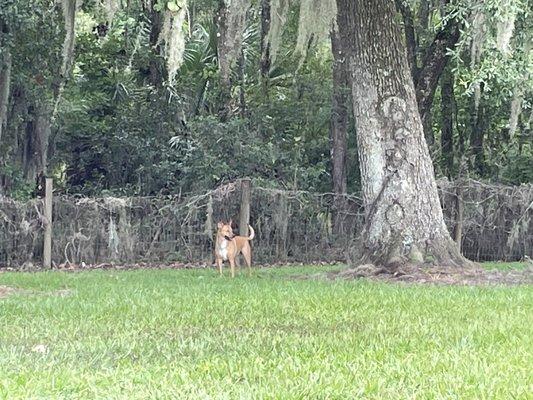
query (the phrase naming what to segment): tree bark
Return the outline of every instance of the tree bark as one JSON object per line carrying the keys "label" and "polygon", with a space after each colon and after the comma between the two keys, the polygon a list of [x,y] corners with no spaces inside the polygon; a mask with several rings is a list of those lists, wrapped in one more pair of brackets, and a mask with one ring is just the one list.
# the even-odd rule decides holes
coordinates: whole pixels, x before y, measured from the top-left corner
{"label": "tree bark", "polygon": [[453,74],[452,70],[448,67],[443,74],[441,78],[441,144],[443,163],[443,169],[446,176],[451,177],[453,169],[454,161],[453,125],[455,104]]}
{"label": "tree bark", "polygon": [[35,181],[37,176],[42,175],[46,175],[47,169],[49,139],[51,130],[51,124],[50,120],[51,114],[51,108],[46,104],[37,104],[28,106],[28,115],[30,118],[26,125],[23,156],[22,160],[24,176],[28,181]]}
{"label": "tree bark", "polygon": [[480,97],[479,104],[476,105],[476,99],[472,98],[471,114],[472,116],[470,142],[473,158],[473,165],[474,169],[479,175],[483,175],[485,162],[484,159],[484,134],[486,122],[485,113],[485,105],[481,97],[484,90],[484,86],[482,82],[479,89]]}
{"label": "tree bark", "polygon": [[154,10],[154,6],[157,1],[153,0],[149,4],[149,9],[146,9],[145,12],[150,21],[150,32],[149,37],[150,49],[152,49],[149,65],[149,83],[155,87],[160,87],[163,81],[161,62],[160,59],[160,50],[158,42],[163,23],[163,13]]}
{"label": "tree bark", "polygon": [[362,261],[390,267],[408,262],[415,264],[425,263],[462,266],[469,262],[462,257],[445,226],[432,164],[424,137],[414,86],[406,56],[406,51],[401,32],[395,18],[394,2],[387,0],[337,0],[339,13],[345,13],[347,26],[338,28],[348,32],[353,39],[350,43],[350,67],[353,104],[362,181],[363,198],[366,211],[366,225],[363,235]]}
{"label": "tree bark", "polygon": [[333,190],[335,196],[334,203],[335,214],[333,220],[333,230],[335,234],[341,233],[342,227],[342,213],[345,206],[344,202],[344,198],[347,188],[346,160],[347,148],[348,100],[349,87],[348,85],[347,60],[345,51],[343,49],[342,38],[337,26],[332,28],[331,35],[331,40],[333,57],[332,74],[333,79],[332,110],[330,129]]}
{"label": "tree bark", "polygon": [[434,136],[431,127],[431,110],[436,89],[440,78],[448,61],[447,50],[454,47],[458,41],[460,34],[459,23],[454,19],[450,19],[442,30],[437,33],[432,43],[427,50],[423,59],[422,66],[418,72],[415,81],[416,93],[419,110],[427,140],[430,144],[434,142]]}
{"label": "tree bark", "polygon": [[266,96],[268,96],[268,81],[271,63],[270,52],[270,44],[267,39],[267,36],[270,30],[270,24],[271,4],[270,0],[261,0],[261,25],[260,48],[261,53],[260,66],[261,81],[263,93]]}
{"label": "tree bark", "polygon": [[2,46],[2,53],[0,57],[0,144],[1,146],[3,130],[7,122],[7,114],[10,90],[11,80],[12,59],[9,47],[7,41],[4,40],[4,36],[9,35],[9,30],[7,24],[0,14],[0,46]]}
{"label": "tree bark", "polygon": [[418,48],[418,44],[416,38],[414,21],[412,11],[409,4],[406,0],[395,0],[396,8],[402,14],[404,28],[407,51],[407,56],[411,71],[412,76],[414,81],[417,81],[418,69],[417,54]]}
{"label": "tree bark", "polygon": [[229,12],[224,0],[219,0],[219,8],[215,17],[215,21],[217,28],[217,54],[220,76],[220,86],[218,96],[218,115],[221,121],[226,121],[230,113],[231,89],[230,62],[228,57],[229,47],[227,44],[228,36],[228,12]]}
{"label": "tree bark", "polygon": [[7,115],[9,99],[11,80],[11,73],[12,63],[10,51],[6,48],[7,49],[3,49],[3,56],[0,62],[0,145],[2,141],[3,132],[7,122]]}

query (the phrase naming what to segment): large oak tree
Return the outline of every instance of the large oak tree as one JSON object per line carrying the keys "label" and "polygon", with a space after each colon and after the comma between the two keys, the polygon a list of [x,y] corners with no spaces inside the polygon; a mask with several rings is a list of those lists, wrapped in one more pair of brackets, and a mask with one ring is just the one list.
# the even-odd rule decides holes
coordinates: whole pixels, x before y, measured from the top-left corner
{"label": "large oak tree", "polygon": [[346,17],[338,20],[345,25],[338,27],[348,38],[344,44],[349,56],[350,83],[352,90],[364,203],[366,208],[366,228],[364,233],[362,257],[364,261],[386,266],[407,262],[417,264],[426,263],[461,266],[469,263],[461,254],[449,234],[445,225],[439,200],[434,172],[423,130],[412,76],[407,58],[406,48],[395,14],[394,0],[337,0],[338,12]]}

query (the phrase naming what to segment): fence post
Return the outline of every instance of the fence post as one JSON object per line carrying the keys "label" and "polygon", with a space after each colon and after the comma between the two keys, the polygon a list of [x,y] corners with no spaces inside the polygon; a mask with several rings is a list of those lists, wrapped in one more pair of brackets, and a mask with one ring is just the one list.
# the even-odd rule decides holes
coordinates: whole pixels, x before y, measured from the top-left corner
{"label": "fence post", "polygon": [[251,180],[248,178],[241,180],[241,202],[240,206],[239,229],[239,234],[242,236],[248,236],[248,228],[250,217],[250,210],[251,188]]}
{"label": "fence post", "polygon": [[453,232],[454,240],[461,252],[462,242],[463,218],[464,211],[463,194],[463,190],[462,181],[460,180],[456,182],[455,195],[455,206],[456,210],[455,217],[455,223]]}
{"label": "fence post", "polygon": [[52,232],[52,198],[53,182],[52,178],[45,178],[45,199],[44,206],[45,228],[44,236],[43,259],[43,268],[47,269],[51,269],[51,254]]}

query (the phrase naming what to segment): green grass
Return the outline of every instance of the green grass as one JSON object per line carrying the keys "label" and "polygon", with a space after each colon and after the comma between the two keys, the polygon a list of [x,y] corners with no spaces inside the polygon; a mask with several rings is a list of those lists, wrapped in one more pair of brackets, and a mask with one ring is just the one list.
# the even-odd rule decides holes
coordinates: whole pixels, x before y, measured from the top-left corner
{"label": "green grass", "polygon": [[487,269],[492,269],[505,270],[522,270],[531,267],[531,264],[526,262],[486,262],[482,265]]}
{"label": "green grass", "polygon": [[[53,399],[446,399],[529,399],[533,389],[531,369],[533,362],[533,290],[532,286],[512,287],[445,287],[389,284],[364,281],[340,282],[288,279],[293,273],[315,273],[317,268],[262,269],[253,277],[219,278],[213,270],[180,271],[160,270],[22,273],[0,273],[0,283],[27,290],[0,300],[0,398],[11,399],[48,398]],[[46,354],[31,351],[38,343],[47,346]],[[70,289],[70,295],[59,296],[55,290]]]}

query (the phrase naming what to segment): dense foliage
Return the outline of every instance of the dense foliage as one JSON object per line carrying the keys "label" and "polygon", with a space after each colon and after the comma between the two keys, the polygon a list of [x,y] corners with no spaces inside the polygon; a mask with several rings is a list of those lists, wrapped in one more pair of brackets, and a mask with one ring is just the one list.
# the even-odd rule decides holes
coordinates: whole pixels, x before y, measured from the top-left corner
{"label": "dense foliage", "polygon": [[[124,2],[117,0],[35,0],[3,0],[0,8],[1,56],[0,68],[0,192],[23,197],[33,192],[36,178],[42,173],[55,176],[57,185],[65,191],[97,194],[106,191],[131,194],[146,194],[202,190],[238,177],[251,176],[276,185],[318,191],[331,191],[330,131],[332,108],[332,55],[327,34],[333,8],[313,8],[313,1],[299,3],[295,0],[232,1],[200,0]],[[437,173],[456,178],[459,174],[516,184],[533,181],[533,152],[531,144],[531,54],[530,49],[531,13],[524,0],[506,0],[447,2],[398,0],[398,19],[413,30],[415,62],[420,69],[436,35],[452,19],[462,34],[448,56],[449,61],[434,95],[427,135]],[[348,192],[359,188],[355,131],[349,122],[347,152]],[[238,40],[221,42],[228,36],[221,15],[228,21],[246,20]],[[281,20],[272,19],[270,33],[263,30],[265,6],[274,8]],[[262,73],[265,56],[264,43],[267,38],[277,54],[270,56],[266,75]],[[69,40],[74,39],[74,53],[68,53]],[[228,64],[229,76],[218,67]],[[442,135],[446,122],[453,130]],[[177,18],[186,9],[185,20]],[[69,24],[69,16],[75,18],[75,25]]]}

